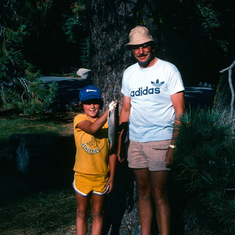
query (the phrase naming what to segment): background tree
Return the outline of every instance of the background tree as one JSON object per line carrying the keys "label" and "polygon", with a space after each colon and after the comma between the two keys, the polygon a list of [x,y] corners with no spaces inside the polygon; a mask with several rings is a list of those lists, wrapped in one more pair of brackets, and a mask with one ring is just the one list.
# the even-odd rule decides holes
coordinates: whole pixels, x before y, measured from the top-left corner
{"label": "background tree", "polygon": [[34,65],[41,70],[44,75],[58,74],[61,75],[75,71],[81,66],[88,66],[86,59],[82,59],[82,55],[87,52],[87,48],[89,49],[86,42],[89,35],[86,10],[85,4],[85,0],[52,0],[49,8],[48,8],[43,20],[34,13],[30,20],[31,24],[29,30],[30,32],[24,40],[24,53],[27,59]]}
{"label": "background tree", "polygon": [[47,87],[37,79],[39,72],[33,68],[33,67],[25,58],[23,51],[23,43],[25,38],[29,33],[28,29],[31,27],[31,19],[37,16],[42,23],[48,8],[51,6],[50,1],[17,1],[11,0],[13,1],[0,1],[0,37],[1,41],[0,64],[0,73],[1,95],[4,105],[8,108],[16,108],[25,112],[23,113],[30,114],[39,113],[45,111],[49,106],[55,94],[56,88],[56,84],[51,84]]}

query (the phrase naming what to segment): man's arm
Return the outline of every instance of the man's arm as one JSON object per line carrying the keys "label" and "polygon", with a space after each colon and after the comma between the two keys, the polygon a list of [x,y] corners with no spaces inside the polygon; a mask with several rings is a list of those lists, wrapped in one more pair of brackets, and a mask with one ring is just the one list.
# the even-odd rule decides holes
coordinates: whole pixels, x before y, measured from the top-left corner
{"label": "man's arm", "polygon": [[123,98],[123,103],[121,111],[119,116],[119,120],[120,132],[119,136],[118,153],[118,160],[119,162],[123,162],[124,158],[123,160],[120,155],[121,153],[121,148],[123,143],[122,138],[123,133],[125,129],[129,125],[127,125],[129,121],[130,112],[131,104],[131,98],[124,95]]}
{"label": "man's arm", "polygon": [[[174,124],[173,133],[170,145],[175,145],[175,140],[177,137],[177,126],[180,125],[180,117],[185,111],[185,107],[184,94],[183,92],[179,92],[172,95],[171,96],[172,103],[175,110],[175,120]],[[166,164],[168,168],[171,164],[171,161],[173,157],[173,153],[174,149],[173,148],[169,148],[166,154]]]}

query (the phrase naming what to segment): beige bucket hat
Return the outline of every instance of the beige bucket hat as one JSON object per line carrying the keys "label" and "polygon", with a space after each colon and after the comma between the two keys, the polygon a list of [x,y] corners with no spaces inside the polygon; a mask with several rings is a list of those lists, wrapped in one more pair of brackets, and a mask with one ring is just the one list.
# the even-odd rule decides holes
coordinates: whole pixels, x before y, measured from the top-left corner
{"label": "beige bucket hat", "polygon": [[153,43],[154,41],[147,28],[143,26],[137,26],[131,30],[129,36],[129,43],[126,44],[126,46],[139,45],[152,41]]}

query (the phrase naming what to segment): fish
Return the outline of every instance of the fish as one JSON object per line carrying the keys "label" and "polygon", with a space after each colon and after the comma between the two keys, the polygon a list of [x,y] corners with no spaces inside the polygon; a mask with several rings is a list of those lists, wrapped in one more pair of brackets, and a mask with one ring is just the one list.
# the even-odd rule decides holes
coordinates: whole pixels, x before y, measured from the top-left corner
{"label": "fish", "polygon": [[110,144],[110,155],[112,154],[116,154],[117,156],[118,144],[118,140],[119,122],[119,116],[118,112],[119,108],[119,103],[117,102],[116,106],[113,111],[109,111],[108,116],[108,137]]}

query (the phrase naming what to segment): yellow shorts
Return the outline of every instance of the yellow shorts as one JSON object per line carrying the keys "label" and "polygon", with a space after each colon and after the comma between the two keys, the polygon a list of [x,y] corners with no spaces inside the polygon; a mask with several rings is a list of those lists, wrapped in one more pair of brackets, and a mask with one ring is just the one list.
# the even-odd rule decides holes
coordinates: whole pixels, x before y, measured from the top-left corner
{"label": "yellow shorts", "polygon": [[106,184],[108,180],[108,176],[106,175],[97,175],[85,174],[77,172],[75,172],[74,176],[73,187],[76,193],[78,193],[78,194],[86,197],[87,196],[91,193],[98,195],[105,195],[108,190],[108,188],[105,188]]}

